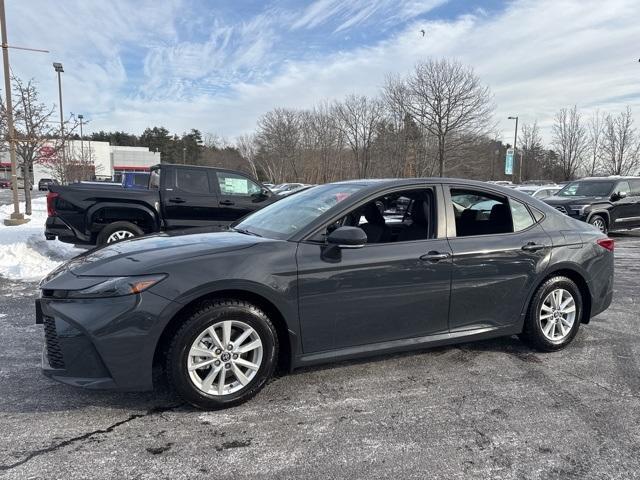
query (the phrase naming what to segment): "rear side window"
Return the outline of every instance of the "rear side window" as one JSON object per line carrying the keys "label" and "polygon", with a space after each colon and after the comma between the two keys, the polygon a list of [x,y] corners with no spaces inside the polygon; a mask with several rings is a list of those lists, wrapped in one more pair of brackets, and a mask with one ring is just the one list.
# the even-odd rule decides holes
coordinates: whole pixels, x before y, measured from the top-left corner
{"label": "rear side window", "polygon": [[509,201],[513,223],[513,228],[514,232],[522,231],[528,228],[534,224],[534,220],[526,206],[522,203],[518,201],[512,199]]}
{"label": "rear side window", "polygon": [[205,170],[193,169],[177,169],[176,174],[176,186],[179,190],[190,193],[202,194],[206,194],[210,193],[207,171]]}
{"label": "rear side window", "polygon": [[630,181],[631,195],[634,196],[640,196],[640,180],[632,180]]}
{"label": "rear side window", "polygon": [[221,194],[226,195],[237,195],[246,196],[261,193],[261,188],[256,183],[243,176],[227,172],[216,172],[219,186]]}
{"label": "rear side window", "polygon": [[149,188],[154,189],[159,189],[160,185],[160,181],[161,169],[156,169],[151,172],[149,180]]}
{"label": "rear side window", "polygon": [[624,181],[619,183],[616,187],[615,191],[616,193],[620,193],[628,195],[630,194],[630,186],[628,182]]}
{"label": "rear side window", "polygon": [[509,233],[513,232],[513,225],[510,206],[508,200],[504,197],[470,189],[451,189],[452,208],[454,212],[456,228],[456,233],[458,237]]}

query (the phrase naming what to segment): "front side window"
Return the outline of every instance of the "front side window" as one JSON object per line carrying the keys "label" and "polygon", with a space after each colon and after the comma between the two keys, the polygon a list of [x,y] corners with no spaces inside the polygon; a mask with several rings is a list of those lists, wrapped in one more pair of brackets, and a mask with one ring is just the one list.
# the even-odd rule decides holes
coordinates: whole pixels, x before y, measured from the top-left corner
{"label": "front side window", "polygon": [[206,194],[210,193],[207,171],[203,169],[183,169],[181,168],[176,171],[176,186],[179,190],[190,193],[201,194]]}
{"label": "front side window", "polygon": [[581,196],[592,197],[608,197],[611,193],[615,183],[611,181],[576,181],[568,184],[557,193],[556,196],[567,197]]}
{"label": "front side window", "polygon": [[232,227],[237,230],[277,239],[286,239],[304,228],[323,214],[365,186],[361,184],[327,184],[311,188],[279,200],[250,215]]}
{"label": "front side window", "polygon": [[434,196],[432,190],[423,188],[391,193],[379,197],[356,208],[327,228],[327,235],[340,226],[356,226],[362,229],[367,235],[367,244],[374,244],[424,240],[435,236],[435,213]]}
{"label": "front side window", "polygon": [[506,197],[468,189],[451,189],[450,192],[456,227],[456,233],[457,237],[508,233],[513,232],[513,225],[509,203]]}
{"label": "front side window", "polygon": [[216,172],[221,195],[227,195],[248,196],[260,193],[262,189],[254,182],[243,176],[226,172]]}
{"label": "front side window", "polygon": [[631,190],[628,182],[627,181],[623,181],[618,184],[616,188],[616,193],[623,194],[627,196],[629,195]]}

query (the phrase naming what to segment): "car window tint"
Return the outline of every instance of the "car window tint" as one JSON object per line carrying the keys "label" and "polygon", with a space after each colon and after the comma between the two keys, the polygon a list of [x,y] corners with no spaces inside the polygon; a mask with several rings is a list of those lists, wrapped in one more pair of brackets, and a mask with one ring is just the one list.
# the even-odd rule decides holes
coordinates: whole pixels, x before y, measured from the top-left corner
{"label": "car window tint", "polygon": [[628,182],[624,181],[618,184],[616,188],[616,192],[618,193],[622,193],[628,195],[630,194],[630,190],[631,190]]}
{"label": "car window tint", "polygon": [[513,231],[511,212],[507,199],[501,196],[473,190],[461,189],[451,189],[450,191],[456,226],[456,233],[457,237],[509,233]]}
{"label": "car window tint", "polygon": [[513,223],[513,228],[515,232],[524,230],[534,224],[534,220],[526,206],[522,203],[518,201],[511,199],[510,202],[510,206]]}
{"label": "car window tint", "polygon": [[217,172],[218,182],[221,194],[226,195],[237,195],[244,196],[256,194],[261,192],[261,188],[254,182],[243,176],[226,172]]}
{"label": "car window tint", "polygon": [[184,169],[180,168],[176,170],[176,187],[182,191],[192,193],[205,194],[209,193],[209,187],[207,171],[206,170],[192,169]]}

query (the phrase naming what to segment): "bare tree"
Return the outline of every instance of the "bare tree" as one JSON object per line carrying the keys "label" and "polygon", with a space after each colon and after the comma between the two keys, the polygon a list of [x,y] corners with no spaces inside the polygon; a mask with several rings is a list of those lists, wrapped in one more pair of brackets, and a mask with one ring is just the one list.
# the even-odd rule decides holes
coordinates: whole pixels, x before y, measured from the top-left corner
{"label": "bare tree", "polygon": [[605,132],[604,130],[606,118],[602,115],[600,111],[596,110],[587,122],[588,147],[587,145],[588,163],[586,166],[587,176],[595,176],[602,160],[604,137]]}
{"label": "bare tree", "polygon": [[630,107],[627,107],[625,111],[614,117],[609,115],[605,118],[603,148],[603,165],[605,172],[611,175],[629,175],[640,163],[640,139],[638,136],[637,131],[633,126],[633,120]]}
{"label": "bare tree", "polygon": [[[404,80],[397,79],[388,81],[385,89],[388,95],[394,90],[406,89],[408,94],[407,111],[415,121],[436,138],[438,146],[437,153],[438,168],[440,176],[444,176],[446,168],[446,160],[451,151],[456,149],[471,137],[484,137],[492,130],[491,118],[495,107],[489,87],[483,85],[472,69],[455,60],[442,59],[438,60],[431,59],[417,64],[413,72]],[[404,83],[404,87],[399,86],[399,82]]]}
{"label": "bare tree", "polygon": [[256,164],[257,150],[258,148],[255,134],[244,134],[237,137],[235,145],[240,154],[247,162],[254,178],[258,179],[258,170]]}
{"label": "bare tree", "polygon": [[260,146],[260,156],[267,169],[269,180],[274,181],[281,181],[289,179],[299,179],[298,165],[300,130],[299,113],[293,110],[280,108],[276,108],[262,116],[258,121],[257,139]]}
{"label": "bare tree", "polygon": [[522,161],[520,167],[523,173],[522,178],[529,179],[539,174],[538,163],[543,151],[543,145],[539,130],[535,120],[533,123],[523,124],[519,137],[520,147],[522,154]]}
{"label": "bare tree", "polygon": [[14,109],[16,144],[16,151],[22,172],[25,201],[25,213],[30,216],[32,212],[31,197],[32,186],[31,177],[34,165],[39,160],[41,149],[54,138],[58,132],[58,125],[51,122],[55,106],[48,106],[39,101],[39,94],[35,83],[32,79],[25,83],[13,75],[13,92],[16,98]]}
{"label": "bare tree", "polygon": [[553,145],[557,152],[562,170],[563,180],[571,180],[575,176],[583,161],[585,152],[587,147],[587,135],[586,130],[582,123],[581,116],[575,105],[570,109],[563,108],[555,115],[555,122],[552,127]]}
{"label": "bare tree", "polygon": [[370,173],[372,147],[376,128],[383,116],[383,105],[378,99],[373,99],[366,96],[351,94],[344,101],[335,103],[335,111],[337,115],[339,127],[352,151],[356,169],[356,175],[360,178],[366,178]]}

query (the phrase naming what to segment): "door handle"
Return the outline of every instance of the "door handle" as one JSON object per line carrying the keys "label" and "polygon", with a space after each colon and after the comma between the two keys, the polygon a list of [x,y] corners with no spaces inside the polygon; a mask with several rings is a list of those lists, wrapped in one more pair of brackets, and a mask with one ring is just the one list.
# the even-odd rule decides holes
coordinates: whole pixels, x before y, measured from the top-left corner
{"label": "door handle", "polygon": [[433,262],[437,262],[448,258],[451,256],[450,253],[444,252],[431,251],[421,256],[420,255],[420,260]]}
{"label": "door handle", "polygon": [[174,197],[169,199],[169,202],[176,203],[184,203],[187,201],[179,197]]}
{"label": "door handle", "polygon": [[547,248],[547,246],[542,244],[537,244],[534,242],[529,242],[520,248],[524,251],[528,251],[533,252],[541,250]]}
{"label": "door handle", "polygon": [[235,205],[235,203],[233,201],[229,200],[223,200],[219,202],[220,205],[224,205],[228,206]]}

